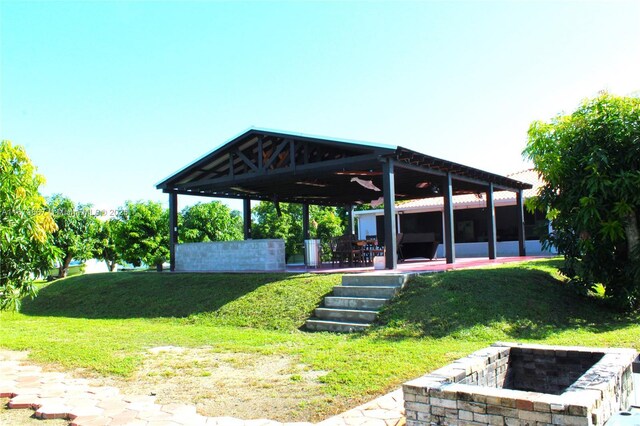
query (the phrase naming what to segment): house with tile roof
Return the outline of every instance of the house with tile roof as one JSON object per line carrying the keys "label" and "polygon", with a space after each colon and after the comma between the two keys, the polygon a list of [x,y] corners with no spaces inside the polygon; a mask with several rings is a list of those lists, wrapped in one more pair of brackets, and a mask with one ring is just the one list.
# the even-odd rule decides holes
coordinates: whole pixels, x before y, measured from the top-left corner
{"label": "house with tile roof", "polygon": [[[455,253],[461,257],[486,257],[488,253],[487,238],[488,226],[486,210],[486,192],[475,194],[463,194],[453,196]],[[398,233],[407,234],[431,234],[439,244],[436,254],[439,258],[444,257],[444,202],[443,197],[433,197],[396,203],[396,224]],[[509,191],[494,191],[494,198],[498,256],[518,256],[518,238],[516,206],[516,193]],[[542,249],[539,239],[540,235],[548,230],[549,224],[542,212],[531,213],[525,210],[524,216],[525,226],[525,246],[528,255],[543,255],[556,254]],[[374,235],[379,236],[384,235],[384,209],[355,211],[354,216],[357,221],[358,236],[361,240]],[[533,188],[522,191],[524,200],[536,195],[543,182],[533,168],[508,175],[512,179],[531,184]],[[405,258],[422,257],[420,252],[414,252],[405,248],[403,252]]]}

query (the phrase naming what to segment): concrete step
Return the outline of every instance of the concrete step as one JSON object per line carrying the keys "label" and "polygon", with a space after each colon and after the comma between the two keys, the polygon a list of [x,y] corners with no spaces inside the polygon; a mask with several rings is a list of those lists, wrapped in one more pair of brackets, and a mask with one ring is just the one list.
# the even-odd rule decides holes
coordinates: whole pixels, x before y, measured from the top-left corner
{"label": "concrete step", "polygon": [[406,283],[408,276],[407,274],[346,274],[342,276],[342,286],[389,286],[402,287]]}
{"label": "concrete step", "polygon": [[307,320],[305,325],[308,330],[319,331],[326,331],[346,333],[353,332],[360,332],[364,331],[370,327],[370,325],[365,323],[347,322],[334,321],[317,319],[316,317],[311,319]]}
{"label": "concrete step", "polygon": [[315,309],[315,317],[306,321],[307,330],[342,332],[353,332],[366,330],[376,319],[379,309],[395,296],[406,283],[408,275],[404,274],[375,274],[349,274],[343,275],[341,286],[334,287],[333,295],[325,297],[323,306]]}
{"label": "concrete step", "polygon": [[376,310],[380,308],[388,302],[389,298],[352,297],[344,297],[328,296],[324,298],[324,307],[335,308],[359,309],[370,310]]}
{"label": "concrete step", "polygon": [[399,287],[391,286],[335,286],[333,289],[333,295],[339,297],[355,297],[378,298],[384,298],[391,299],[399,291]]}
{"label": "concrete step", "polygon": [[328,320],[337,320],[341,322],[349,322],[370,323],[374,321],[378,312],[375,310],[358,310],[352,309],[330,308],[315,308],[315,314],[319,319]]}

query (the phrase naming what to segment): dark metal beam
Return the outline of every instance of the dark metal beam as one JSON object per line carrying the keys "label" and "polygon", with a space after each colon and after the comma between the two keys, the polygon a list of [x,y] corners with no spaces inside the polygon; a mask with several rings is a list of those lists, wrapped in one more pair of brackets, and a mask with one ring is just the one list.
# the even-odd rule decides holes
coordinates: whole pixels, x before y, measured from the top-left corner
{"label": "dark metal beam", "polygon": [[494,200],[494,188],[492,183],[490,183],[486,192],[486,206],[488,226],[487,230],[488,236],[488,255],[489,259],[496,259],[496,222]]}
{"label": "dark metal beam", "polygon": [[[314,198],[313,196],[308,197],[304,196],[293,196],[289,197],[285,196],[280,196],[279,201],[283,202],[300,204],[305,203],[316,205],[340,207],[345,205],[349,200],[334,198],[325,199],[321,197]],[[185,191],[178,190],[174,191],[164,191],[164,193],[173,193],[181,195],[187,195],[213,198],[232,199],[243,199],[247,197],[247,193],[227,192],[218,192],[214,193],[208,192],[202,193],[198,191]],[[273,201],[273,194],[268,194],[264,195],[258,194],[252,194],[251,197],[253,200],[266,201]]]}
{"label": "dark metal beam", "polygon": [[[396,162],[396,167],[436,176],[446,177],[447,173],[452,173],[452,179],[458,181],[475,184],[482,186],[486,186],[491,180],[485,180],[467,177],[467,176],[460,175],[450,171],[449,172],[431,167],[427,167],[420,165],[416,165],[400,161]],[[494,189],[510,191],[513,191],[517,189],[512,187],[494,183]]]}
{"label": "dark metal beam", "polygon": [[430,167],[426,167],[405,162],[401,161],[397,161],[394,165],[398,168],[405,169],[437,176],[446,176],[446,173],[442,171]]}
{"label": "dark metal beam", "polygon": [[269,168],[275,161],[278,157],[279,155],[289,143],[288,139],[284,141],[280,143],[276,149],[271,155],[267,162],[264,166],[264,169],[269,169]]}
{"label": "dark metal beam", "polygon": [[175,249],[177,244],[178,238],[178,228],[177,193],[169,193],[169,235],[170,267],[170,271],[175,271],[176,260],[175,253]]}
{"label": "dark metal beam", "polygon": [[258,167],[241,151],[239,149],[235,151],[237,152],[236,153],[243,163],[247,165],[254,171],[258,171]]}
{"label": "dark metal beam", "polygon": [[395,154],[398,159],[405,158],[408,154],[423,158],[419,163],[420,166],[430,166],[434,164],[441,166],[435,168],[441,168],[445,171],[453,173],[456,180],[469,179],[474,179],[486,183],[493,182],[495,187],[501,189],[514,191],[520,189],[528,189],[533,188],[531,184],[525,183],[503,176],[491,173],[478,169],[453,162],[432,157],[425,154],[417,153],[402,147],[398,147]]}
{"label": "dark metal beam", "polygon": [[[206,189],[212,189],[224,187],[231,183],[240,185],[244,182],[249,182],[253,180],[258,180],[262,183],[271,178],[275,182],[279,181],[281,175],[292,174],[292,171],[288,168],[280,169],[270,170],[265,174],[248,173],[231,177],[223,177],[215,179],[209,179],[201,181],[195,181],[180,185],[178,185],[168,188],[170,191],[175,190],[181,190],[201,188]],[[304,178],[304,173],[323,172],[332,172],[345,168],[356,168],[366,166],[378,165],[378,155],[362,155],[358,156],[312,163],[297,166],[295,175]]]}
{"label": "dark metal beam", "polygon": [[454,221],[454,216],[452,195],[453,193],[452,178],[450,173],[447,173],[443,186],[444,210],[443,212],[444,216],[445,228],[444,232],[445,238],[446,263],[449,264],[455,263],[455,244]]}
{"label": "dark metal beam", "polygon": [[394,160],[387,158],[383,165],[383,185],[384,207],[385,248],[385,269],[396,269],[397,265],[397,247],[396,222],[395,197]]}
{"label": "dark metal beam", "polygon": [[360,147],[356,145],[354,148],[353,143],[336,140],[303,135],[299,134],[283,133],[261,130],[258,132],[264,135],[275,138],[293,138],[299,141],[312,143],[338,149],[355,151],[361,149],[366,149],[377,154],[378,155],[391,153],[392,151],[390,148],[364,145]]}
{"label": "dark metal beam", "polygon": [[307,164],[309,161],[309,144],[308,142],[304,142],[303,145],[303,164]]}
{"label": "dark metal beam", "polygon": [[252,223],[251,218],[251,198],[243,198],[243,224],[244,240],[248,240],[252,238],[251,231],[251,227]]}
{"label": "dark metal beam", "polygon": [[517,223],[518,237],[519,256],[526,256],[525,239],[525,232],[524,213],[523,190],[517,190],[516,195]]}

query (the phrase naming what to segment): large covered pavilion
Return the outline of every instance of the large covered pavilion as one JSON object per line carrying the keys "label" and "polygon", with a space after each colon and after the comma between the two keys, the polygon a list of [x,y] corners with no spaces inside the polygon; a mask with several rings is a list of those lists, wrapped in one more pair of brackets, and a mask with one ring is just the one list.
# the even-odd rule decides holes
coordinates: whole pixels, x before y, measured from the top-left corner
{"label": "large covered pavilion", "polygon": [[[251,128],[157,184],[157,188],[169,194],[170,232],[170,269],[175,270],[178,233],[177,194],[239,199],[243,200],[245,240],[251,239],[251,200],[298,203],[303,205],[303,238],[309,239],[309,205],[344,206],[352,213],[354,206],[379,201],[384,203],[384,239],[386,247],[396,247],[395,201],[438,197],[444,198],[444,240],[447,264],[455,262],[452,196],[460,194],[487,194],[488,250],[490,260],[496,258],[496,224],[493,192],[498,189],[516,193],[519,249],[520,256],[525,256],[524,231],[523,190],[531,188],[530,184],[434,157],[398,146],[376,144]],[[385,269],[395,269],[397,265],[397,250],[385,250]],[[347,232],[353,233],[353,215],[350,213],[350,228]]]}

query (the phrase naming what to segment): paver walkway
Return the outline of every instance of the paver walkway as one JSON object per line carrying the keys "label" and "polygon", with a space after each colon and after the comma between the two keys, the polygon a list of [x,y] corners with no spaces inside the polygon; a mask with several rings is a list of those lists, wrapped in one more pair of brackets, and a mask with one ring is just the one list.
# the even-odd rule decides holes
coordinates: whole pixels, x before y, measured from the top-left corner
{"label": "paver walkway", "polygon": [[[0,398],[11,398],[7,406],[12,409],[34,409],[36,417],[43,419],[61,418],[70,420],[72,426],[192,426],[205,425],[228,426],[304,426],[312,423],[283,423],[266,419],[246,420],[230,417],[207,417],[197,414],[195,406],[180,404],[156,405],[154,396],[141,396],[121,395],[118,388],[91,386],[88,380],[73,378],[64,373],[42,372],[40,367],[23,363],[28,353],[0,350]],[[321,422],[318,426],[401,426],[405,423],[402,393],[400,389],[363,405]]]}

